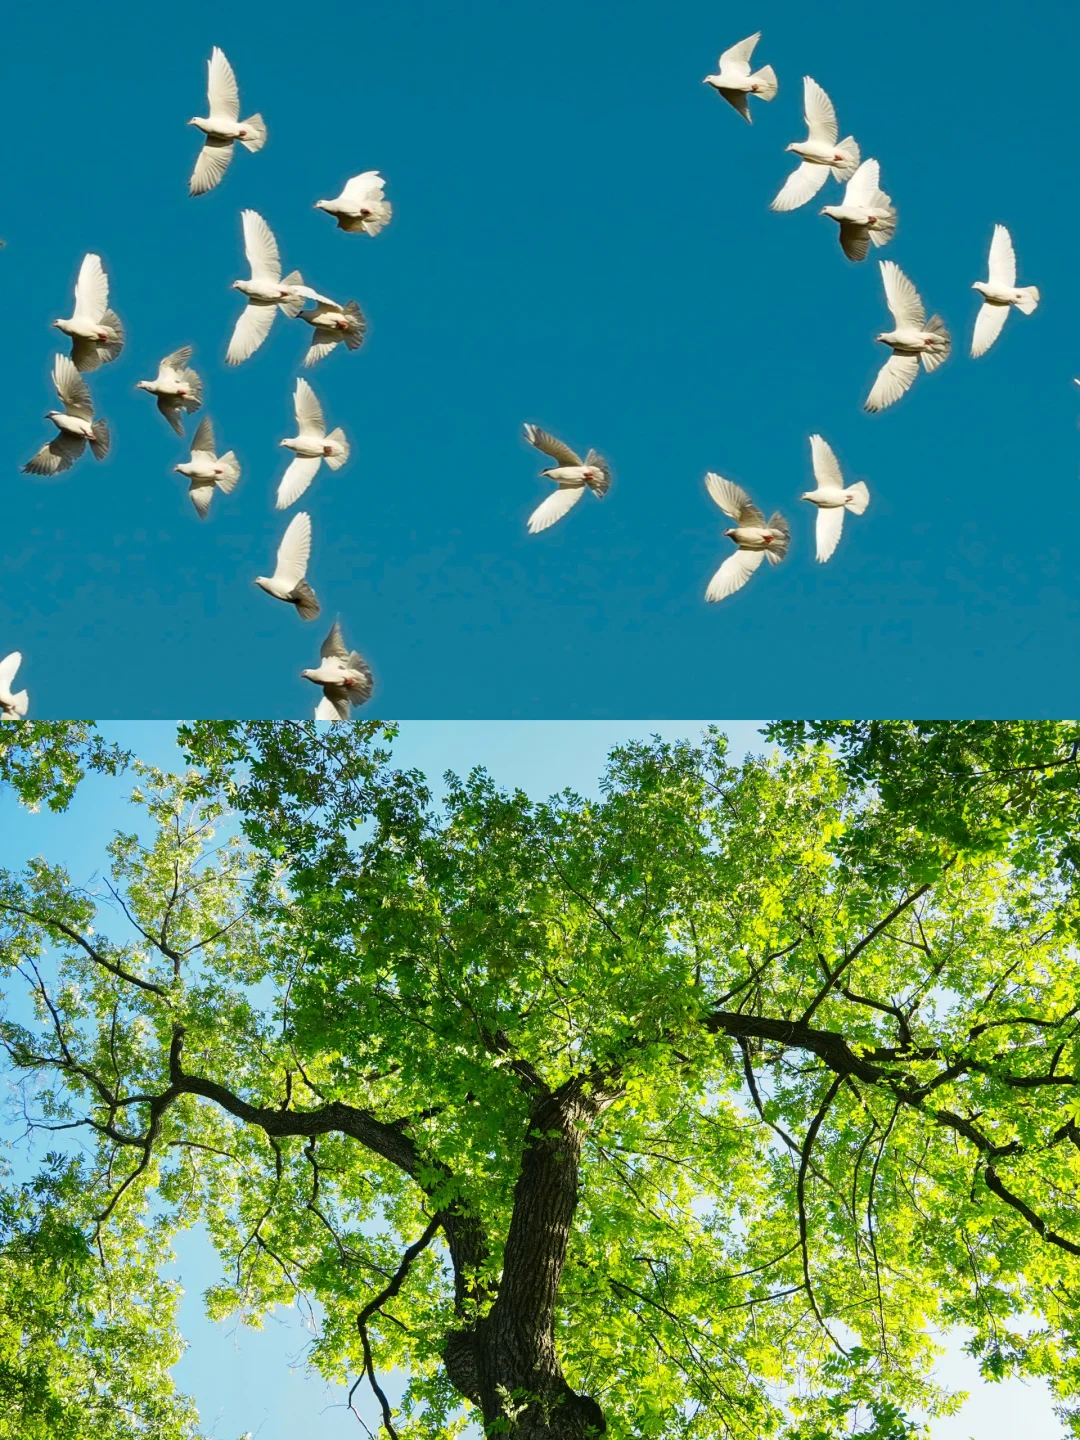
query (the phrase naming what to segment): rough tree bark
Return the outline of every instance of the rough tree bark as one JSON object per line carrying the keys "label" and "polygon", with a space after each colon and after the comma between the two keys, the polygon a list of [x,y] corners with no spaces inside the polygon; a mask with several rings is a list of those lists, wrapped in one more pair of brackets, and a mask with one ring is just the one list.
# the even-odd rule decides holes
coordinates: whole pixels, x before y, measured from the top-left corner
{"label": "rough tree bark", "polygon": [[444,1353],[448,1376],[457,1389],[479,1407],[486,1428],[498,1420],[511,1420],[510,1434],[517,1440],[581,1440],[607,1430],[602,1409],[593,1397],[575,1392],[564,1378],[556,1351],[554,1326],[557,1296],[579,1194],[579,1167],[584,1135],[613,1095],[575,1080],[552,1094],[544,1090],[532,1105],[497,1296],[487,1316],[472,1330],[453,1333]]}

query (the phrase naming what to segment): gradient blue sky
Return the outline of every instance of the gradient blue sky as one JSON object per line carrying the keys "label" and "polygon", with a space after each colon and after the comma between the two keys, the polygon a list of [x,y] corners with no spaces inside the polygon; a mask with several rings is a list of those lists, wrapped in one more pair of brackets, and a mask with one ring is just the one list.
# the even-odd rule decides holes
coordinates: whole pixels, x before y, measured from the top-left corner
{"label": "gradient blue sky", "polygon": [[[297,1435],[318,1436],[320,1440],[355,1440],[360,1427],[342,1406],[345,1393],[304,1372],[301,1362],[310,1335],[296,1310],[279,1309],[261,1332],[205,1319],[201,1293],[220,1277],[216,1257],[201,1228],[181,1235],[176,1244],[177,1264],[168,1272],[180,1279],[185,1291],[178,1323],[190,1346],[175,1371],[178,1384],[196,1398],[208,1435],[227,1440],[250,1431],[257,1440],[294,1440]],[[633,735],[697,736],[705,722],[691,722],[652,726],[633,722],[566,722],[558,724],[407,723],[393,749],[397,764],[420,767],[436,784],[447,768],[463,773],[481,763],[505,786],[520,786],[537,799],[568,785],[594,795],[609,748]],[[5,799],[0,837],[0,866],[17,869],[36,853],[67,866],[73,878],[84,883],[103,869],[104,844],[118,826],[129,830],[134,816],[124,800],[131,783],[93,777],[84,783],[67,815],[29,814]],[[991,1385],[984,1382],[954,1336],[938,1375],[951,1387],[972,1394],[958,1415],[934,1425],[931,1440],[1013,1440],[1064,1440],[1043,1387],[1014,1381]],[[171,724],[103,726],[106,735],[166,769],[182,766]],[[765,750],[755,722],[720,722],[729,735],[731,759]],[[40,1141],[30,1156],[21,1144],[14,1153],[18,1172],[24,1174],[47,1145]],[[374,1430],[378,1418],[365,1387],[358,1404]],[[10,1125],[0,1127],[0,1142],[22,1131]],[[392,1378],[386,1387],[393,1398],[400,1392]]]}
{"label": "gradient blue sky", "polygon": [[[332,356],[309,373],[330,417],[354,442],[350,466],[321,476],[305,501],[316,525],[311,581],[378,676],[371,713],[413,718],[861,714],[1063,714],[1080,700],[1077,454],[1074,137],[1078,10],[1057,0],[1004,3],[830,4],[550,0],[540,7],[499,3],[261,4],[256,11],[59,2],[10,8],[0,69],[11,129],[0,223],[7,337],[0,445],[6,471],[0,522],[0,654],[18,647],[38,717],[306,716],[318,695],[298,677],[325,633],[255,589],[284,527],[272,504],[307,327],[278,320],[267,346],[236,372],[222,358],[239,306],[240,208],[256,207],[279,235],[285,265],[337,298],[357,297],[371,319],[366,349]],[[900,207],[899,235],[889,250],[957,336],[953,359],[883,416],[859,409],[884,351],[871,340],[887,319],[876,263],[848,264],[818,207],[776,216],[767,206],[792,164],[782,147],[800,136],[802,74],[823,83]],[[49,434],[50,369],[79,261],[87,249],[103,254],[130,343],[91,384],[115,437],[113,456],[45,482],[17,470]],[[171,466],[186,455],[136,382],[180,343],[193,342],[219,437],[244,463],[242,485],[200,525]],[[710,467],[746,484],[767,511],[782,506],[796,531],[792,559],[719,607],[703,604],[703,588],[730,544],[701,480]],[[196,201],[185,192],[200,137],[183,122],[205,108],[205,60],[215,43],[234,61],[245,113],[262,110],[271,136],[261,155],[238,154],[222,186]],[[527,537],[524,519],[548,489],[519,429],[526,418],[611,457],[614,489],[541,537]],[[807,434],[818,429],[833,443],[850,477],[868,478],[874,501],[826,568],[813,562]],[[1025,280],[1041,287],[1042,309],[1010,319],[999,345],[979,363],[965,355],[994,222],[1012,227]],[[749,127],[701,82],[722,48],[759,28],[782,88]],[[368,166],[386,175],[396,219],[377,239],[342,234],[311,205]]]}

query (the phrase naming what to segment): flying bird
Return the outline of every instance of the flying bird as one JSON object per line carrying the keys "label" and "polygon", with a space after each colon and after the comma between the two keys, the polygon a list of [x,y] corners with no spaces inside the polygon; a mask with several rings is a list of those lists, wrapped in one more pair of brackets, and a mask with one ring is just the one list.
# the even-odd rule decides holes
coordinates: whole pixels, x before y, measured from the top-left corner
{"label": "flying bird", "polygon": [[315,719],[348,720],[351,707],[359,707],[372,697],[374,685],[372,673],[367,663],[359,653],[346,648],[339,622],[335,621],[320,649],[320,663],[316,668],[301,670],[301,677],[323,687],[323,697],[315,712]]}
{"label": "flying bird", "polygon": [[879,247],[887,243],[895,233],[897,212],[888,195],[879,188],[880,174],[878,160],[870,158],[862,163],[848,181],[842,205],[825,206],[820,213],[834,219],[839,225],[840,245],[849,260],[857,262],[865,259],[871,243]]}
{"label": "flying bird", "polygon": [[808,130],[808,140],[787,145],[785,150],[799,156],[802,162],[789,177],[771,205],[773,211],[787,212],[804,205],[821,189],[830,173],[839,181],[848,181],[858,169],[860,158],[859,147],[851,135],[838,142],[839,129],[833,105],[828,94],[808,75],[804,80],[804,115]]}
{"label": "flying bird", "polygon": [[282,280],[280,256],[276,239],[263,217],[253,210],[244,210],[241,214],[245,252],[251,271],[251,280],[235,280],[231,286],[245,295],[248,303],[236,323],[226,355],[226,363],[236,365],[250,357],[266,340],[279,307],[292,319],[302,311],[306,298],[330,305],[334,303],[303,284],[301,273],[295,270]]}
{"label": "flying bird", "polygon": [[528,520],[528,533],[535,534],[547,529],[564,516],[581,498],[587,487],[600,499],[607,493],[611,482],[611,473],[606,461],[593,449],[589,450],[584,460],[564,443],[533,424],[524,424],[524,434],[529,443],[558,462],[556,466],[541,471],[540,475],[556,482],[558,488],[533,511]]}
{"label": "flying bird", "polygon": [[24,718],[28,710],[28,695],[25,689],[18,692],[12,692],[13,682],[22,660],[21,652],[13,652],[0,661],[0,720],[13,721]]}
{"label": "flying bird", "polygon": [[875,336],[876,341],[888,345],[894,352],[881,369],[865,403],[865,410],[877,412],[893,404],[910,388],[918,372],[920,360],[927,373],[935,369],[950,355],[951,339],[942,319],[936,314],[926,321],[923,303],[910,279],[890,260],[880,263],[888,307],[892,314],[896,329]]}
{"label": "flying bird", "polygon": [[174,471],[188,478],[190,498],[200,518],[206,518],[215,488],[230,494],[240,478],[241,467],[232,451],[217,457],[214,433],[211,419],[208,415],[203,417],[192,438],[190,462],[174,465]]}
{"label": "flying bird", "polygon": [[184,346],[160,360],[156,379],[137,382],[136,387],[157,396],[157,408],[178,435],[184,435],[182,415],[199,409],[202,402],[202,382],[195,370],[187,367],[193,351],[191,346]]}
{"label": "flying bird", "polygon": [[294,400],[294,407],[299,434],[295,438],[281,440],[280,445],[294,451],[295,457],[286,469],[278,488],[276,508],[282,510],[295,502],[308,487],[325,459],[328,466],[337,471],[349,459],[350,447],[342,429],[338,428],[327,434],[322,408],[308,382],[301,377],[297,379]]}
{"label": "flying bird", "polygon": [[103,419],[94,420],[92,400],[88,386],[68,356],[57,353],[54,361],[53,382],[63,408],[46,412],[45,418],[52,420],[59,433],[39,450],[23,468],[23,472],[40,475],[53,475],[66,470],[82,455],[88,443],[95,457],[101,461],[108,452],[110,441],[109,427]]}
{"label": "flying bird", "polygon": [[772,67],[766,66],[751,74],[750,58],[761,36],[760,31],[722,53],[718,62],[718,73],[705,77],[703,83],[708,84],[743,116],[748,123],[752,123],[748,97],[753,94],[763,101],[771,101],[777,93],[778,83]]}
{"label": "flying bird", "polygon": [[982,294],[983,301],[976,319],[971,353],[974,358],[982,357],[999,336],[1011,308],[1015,307],[1028,316],[1038,307],[1040,297],[1038,289],[1033,286],[1016,288],[1017,267],[1016,256],[1009,231],[999,223],[994,230],[989,253],[989,282],[976,281],[972,287]]}
{"label": "flying bird", "polygon": [[339,229],[375,236],[391,221],[392,205],[384,196],[385,182],[377,171],[365,171],[347,181],[341,193],[334,199],[316,201],[314,207],[335,216]]}
{"label": "flying bird", "polygon": [[816,490],[804,492],[801,498],[817,506],[816,529],[816,559],[823,563],[829,560],[837,546],[842,532],[845,510],[860,515],[866,510],[870,499],[868,487],[860,480],[845,488],[842,472],[833,450],[820,435],[815,434],[810,437],[813,467],[816,483]]}
{"label": "flying bird", "polygon": [[74,312],[71,318],[53,320],[52,325],[73,339],[71,357],[80,372],[95,371],[101,365],[116,359],[124,345],[125,333],[120,319],[108,306],[109,283],[99,256],[91,253],[85,256],[81,264],[75,287]]}
{"label": "flying bird", "polygon": [[302,619],[313,620],[319,614],[320,608],[314,592],[305,579],[311,544],[311,517],[305,512],[300,512],[294,516],[286,530],[278,549],[274,574],[270,577],[257,576],[254,583],[275,598],[293,604]]}
{"label": "flying bird", "polygon": [[712,500],[737,524],[723,532],[738,548],[724,561],[708,585],[705,596],[706,601],[720,601],[741,588],[766,558],[774,566],[786,557],[790,541],[789,525],[781,513],[775,512],[766,523],[764,515],[741,487],[711,471],[704,479]]}
{"label": "flying bird", "polygon": [[299,317],[313,327],[311,340],[303,362],[305,367],[309,367],[329,354],[342,342],[350,352],[359,349],[363,344],[368,322],[356,301],[350,300],[341,307],[331,300],[320,300],[313,309],[303,311]]}
{"label": "flying bird", "polygon": [[198,127],[206,137],[189,183],[189,193],[194,196],[206,193],[218,185],[230,165],[237,139],[250,152],[258,152],[266,144],[267,130],[261,114],[255,114],[241,122],[238,86],[231,66],[221,49],[214,46],[208,66],[208,117],[192,117],[187,124]]}

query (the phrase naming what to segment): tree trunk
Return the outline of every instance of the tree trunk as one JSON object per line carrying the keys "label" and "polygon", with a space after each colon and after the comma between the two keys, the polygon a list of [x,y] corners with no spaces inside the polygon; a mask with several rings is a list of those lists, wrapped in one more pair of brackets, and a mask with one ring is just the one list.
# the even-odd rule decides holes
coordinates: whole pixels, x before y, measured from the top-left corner
{"label": "tree trunk", "polygon": [[572,1390],[563,1376],[555,1350],[554,1327],[556,1301],[578,1197],[578,1174],[583,1135],[604,1104],[575,1085],[545,1096],[533,1109],[514,1201],[497,1298],[485,1319],[474,1330],[451,1335],[444,1354],[448,1375],[455,1387],[480,1408],[486,1431],[501,1420],[500,1432],[519,1440],[580,1440],[606,1432],[604,1414],[595,1400]]}

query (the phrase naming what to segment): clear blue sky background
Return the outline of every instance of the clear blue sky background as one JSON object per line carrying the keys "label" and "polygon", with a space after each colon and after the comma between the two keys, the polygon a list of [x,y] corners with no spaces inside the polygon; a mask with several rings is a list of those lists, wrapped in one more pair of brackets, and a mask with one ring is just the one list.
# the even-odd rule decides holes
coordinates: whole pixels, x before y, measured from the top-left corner
{"label": "clear blue sky background", "polygon": [[[301,1361],[309,1336],[297,1311],[280,1309],[261,1332],[238,1327],[233,1320],[215,1326],[203,1315],[202,1292],[220,1277],[216,1257],[201,1229],[179,1236],[174,1273],[186,1289],[178,1323],[190,1346],[176,1370],[177,1383],[196,1398],[207,1431],[219,1440],[231,1440],[249,1430],[261,1440],[294,1440],[298,1434],[325,1440],[355,1440],[360,1428],[342,1406],[345,1391],[332,1389],[303,1371]],[[489,724],[483,723],[406,724],[394,748],[397,763],[420,768],[435,781],[449,768],[463,773],[476,764],[485,764],[501,784],[521,787],[538,799],[569,784],[584,794],[595,794],[609,747],[633,735],[697,736],[704,722],[649,726],[636,723]],[[104,844],[118,826],[130,829],[133,814],[123,799],[130,789],[129,778],[116,783],[95,777],[83,784],[67,816],[31,815],[5,800],[0,838],[0,866],[20,869],[29,856],[41,853],[67,866],[73,878],[84,883],[103,869]],[[972,1393],[959,1415],[933,1426],[933,1440],[1013,1440],[1064,1440],[1043,1387],[1015,1382],[987,1385],[954,1337],[939,1373],[946,1384]],[[104,726],[106,734],[164,768],[178,768],[183,762],[174,746],[172,725],[126,725]],[[732,759],[765,749],[754,722],[721,722],[730,736]],[[15,1153],[21,1174],[46,1147],[41,1141],[30,1156],[21,1145]],[[374,1430],[378,1418],[365,1393],[360,1403]],[[389,1383],[392,1397],[401,1389]]]}
{"label": "clear blue sky background", "polygon": [[[240,208],[256,207],[279,235],[285,264],[331,295],[359,299],[372,324],[364,351],[332,356],[309,373],[332,424],[344,424],[355,449],[348,469],[321,475],[305,501],[316,526],[311,581],[378,675],[373,713],[413,718],[691,716],[703,713],[1058,714],[1077,710],[1078,573],[1075,227],[1075,5],[913,1],[901,9],[837,0],[829,6],[583,0],[285,4],[268,0],[255,11],[58,2],[11,7],[0,69],[10,128],[1,222],[6,331],[0,526],[0,653],[19,647],[38,717],[306,716],[318,695],[298,677],[324,634],[250,585],[268,567],[284,524],[271,508],[307,327],[278,320],[267,346],[236,372],[222,358],[239,306]],[[800,136],[802,74],[822,82],[901,209],[899,235],[889,250],[956,335],[954,358],[881,417],[859,408],[885,352],[871,341],[887,320],[876,263],[850,266],[816,205],[783,217],[766,208],[792,165],[782,147]],[[130,339],[122,358],[91,380],[116,448],[100,470],[88,455],[65,479],[36,482],[17,469],[47,436],[54,317],[69,314],[72,282],[84,251],[102,253]],[[243,484],[200,525],[171,466],[185,455],[148,397],[132,390],[168,349],[192,342],[220,439],[243,459]],[[796,530],[791,560],[718,607],[703,604],[703,587],[730,545],[701,479],[711,467],[745,483],[767,511],[782,506]],[[271,136],[261,155],[238,154],[222,186],[196,201],[185,192],[200,137],[183,122],[205,109],[205,60],[216,42],[236,65],[244,111],[262,110]],[[527,537],[524,519],[548,489],[519,430],[526,418],[611,457],[615,487],[542,537]],[[869,479],[874,501],[826,568],[813,563],[807,434],[817,429],[832,441],[850,476]],[[978,363],[965,355],[994,222],[1012,227],[1025,280],[1043,290],[1038,314],[1011,317],[999,345]],[[701,84],[722,48],[759,28],[782,89],[749,126]],[[376,240],[342,234],[311,205],[368,166],[387,176],[396,219]]]}

